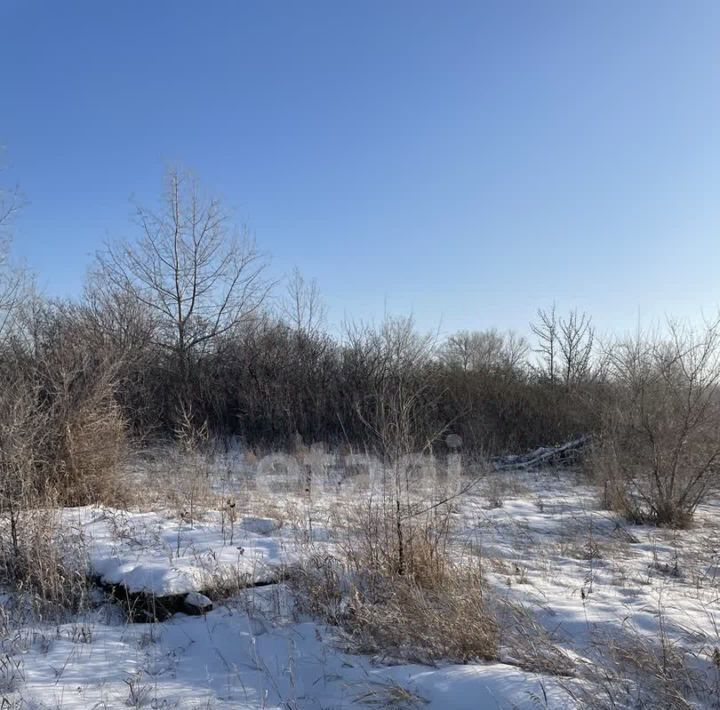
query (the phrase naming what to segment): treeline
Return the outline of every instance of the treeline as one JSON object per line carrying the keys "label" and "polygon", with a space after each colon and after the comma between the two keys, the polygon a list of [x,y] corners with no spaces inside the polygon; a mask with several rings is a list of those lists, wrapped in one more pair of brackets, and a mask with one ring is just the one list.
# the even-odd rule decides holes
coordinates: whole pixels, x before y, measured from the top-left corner
{"label": "treeline", "polygon": [[266,262],[247,233],[233,227],[219,200],[205,194],[192,176],[171,171],[157,208],[136,207],[136,240],[109,245],[97,255],[82,298],[75,302],[50,302],[27,293],[18,282],[6,290],[6,309],[13,317],[4,327],[3,359],[12,372],[23,371],[32,360],[63,373],[63,387],[76,390],[78,379],[102,377],[130,432],[137,437],[174,437],[180,428],[202,429],[217,437],[238,437],[249,446],[286,447],[299,440],[357,447],[373,446],[388,425],[388,399],[400,392],[408,401],[393,403],[408,409],[415,446],[436,443],[446,433],[460,434],[468,450],[491,452],[521,449],[561,440],[596,428],[597,418],[585,401],[596,377],[592,362],[592,331],[588,318],[574,314],[565,319],[543,312],[534,328],[538,340],[536,353],[521,336],[493,331],[459,333],[444,342],[417,332],[410,318],[388,318],[377,326],[351,324],[335,338],[326,331],[323,306],[317,285],[295,272],[285,284],[271,286],[266,276]]}
{"label": "treeline", "polygon": [[593,368],[569,381],[552,378],[550,366],[561,367],[555,360],[532,364],[532,351],[523,339],[493,331],[457,334],[443,343],[417,331],[411,318],[388,318],[377,326],[353,325],[338,339],[319,328],[299,327],[276,314],[259,313],[214,338],[208,346],[187,353],[183,362],[177,351],[157,341],[158,321],[126,292],[102,295],[90,291],[81,303],[60,303],[36,299],[16,305],[12,334],[3,339],[2,362],[6,385],[29,372],[41,398],[80,396],[91,383],[100,383],[133,437],[144,440],[176,437],[182,427],[193,426],[219,438],[237,437],[250,447],[288,448],[300,441],[361,448],[375,446],[391,410],[401,408],[416,447],[440,443],[450,433],[461,435],[466,451],[489,453],[523,450],[595,430],[600,421],[592,400],[600,382]]}
{"label": "treeline", "polygon": [[[677,522],[691,515],[703,495],[717,481],[720,414],[716,389],[720,376],[717,322],[695,333],[670,324],[665,333],[598,345],[589,316],[540,310],[531,328],[533,342],[509,331],[460,332],[443,341],[417,331],[411,318],[386,318],[380,325],[349,324],[335,337],[326,330],[321,298],[315,283],[296,273],[283,285],[272,285],[267,278],[267,263],[246,231],[234,229],[219,200],[205,194],[192,176],[170,171],[157,208],[136,207],[136,240],[110,244],[96,256],[82,298],[72,302],[53,302],[36,295],[26,274],[0,263],[0,462],[3,504],[22,496],[17,487],[59,490],[67,503],[95,499],[124,441],[239,439],[249,448],[285,448],[317,442],[373,450],[391,459],[403,453],[443,449],[448,434],[460,435],[466,456],[525,450],[595,433],[594,469],[602,474],[607,500],[637,518]],[[11,217],[16,204],[0,199],[0,219]]]}
{"label": "treeline", "polygon": [[[413,436],[419,446],[452,432],[461,436],[466,449],[489,453],[530,448],[544,443],[561,441],[596,428],[599,419],[588,398],[591,381],[577,381],[568,386],[549,379],[544,369],[533,368],[527,355],[512,363],[497,359],[498,352],[463,367],[455,353],[455,339],[438,346],[431,339],[416,332],[411,319],[388,319],[377,327],[354,326],[339,340],[320,330],[299,329],[276,317],[265,316],[218,338],[214,347],[191,359],[185,392],[177,391],[181,378],[174,356],[164,357],[164,351],[150,344],[125,359],[117,398],[138,433],[172,434],[184,412],[215,434],[237,436],[251,446],[288,447],[298,440],[361,447],[371,444],[382,426],[389,398],[402,391],[412,402]],[[469,336],[503,343],[504,338],[492,332]]]}

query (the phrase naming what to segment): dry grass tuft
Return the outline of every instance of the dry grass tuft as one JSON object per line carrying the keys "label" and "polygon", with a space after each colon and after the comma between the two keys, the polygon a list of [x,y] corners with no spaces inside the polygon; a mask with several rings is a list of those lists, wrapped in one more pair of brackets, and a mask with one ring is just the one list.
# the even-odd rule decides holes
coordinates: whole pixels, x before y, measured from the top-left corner
{"label": "dry grass tuft", "polygon": [[442,580],[431,587],[423,586],[409,576],[380,577],[349,571],[345,563],[333,557],[315,557],[301,568],[293,571],[290,581],[302,611],[322,618],[342,629],[355,652],[370,653],[422,663],[432,663],[442,659],[460,662],[497,658],[498,628],[486,599],[486,590],[479,571],[459,567],[447,568]]}
{"label": "dry grass tuft", "polygon": [[126,453],[126,439],[125,424],[118,407],[113,401],[91,401],[83,404],[79,410],[68,413],[68,419],[62,428],[62,434],[58,443],[57,462],[55,477],[63,491],[63,502],[72,505],[100,502],[109,505],[124,505],[129,501],[130,493],[118,474],[119,466]]}
{"label": "dry grass tuft", "polygon": [[[346,508],[342,511],[343,519],[334,521],[335,527],[344,531],[340,545],[349,569],[361,573],[367,577],[376,577],[380,583],[386,578],[405,577],[422,587],[431,588],[441,583],[447,575],[450,557],[448,549],[452,522],[453,508],[451,504],[433,507],[425,499],[406,504],[405,513],[398,513],[386,497],[376,499],[371,497],[365,505]],[[426,512],[414,514],[415,509]]]}
{"label": "dry grass tuft", "polygon": [[372,653],[424,663],[446,659],[461,662],[497,658],[498,628],[487,603],[485,586],[480,567],[454,563],[448,551],[451,516],[449,510],[437,510],[405,520],[403,528],[402,567],[399,563],[398,538],[393,529],[396,519],[394,515],[384,516],[386,508],[370,504],[347,511],[342,557],[314,556],[292,574],[291,585],[296,593],[301,610],[323,618],[342,628],[355,651]]}
{"label": "dry grass tuft", "polygon": [[713,659],[702,658],[676,642],[670,641],[662,622],[657,636],[648,636],[630,627],[626,627],[621,635],[607,635],[596,641],[598,656],[594,661],[581,664],[579,674],[585,683],[564,689],[582,706],[594,710],[611,710],[628,707],[648,709],[661,707],[673,710],[687,710],[698,707],[718,707],[718,692],[719,684],[718,669]]}
{"label": "dry grass tuft", "polygon": [[527,671],[557,676],[575,676],[576,668],[573,659],[557,645],[549,633],[534,617],[531,611],[524,606],[504,600],[496,602],[497,608],[496,614],[501,628],[500,642],[504,652],[502,660],[518,666]]}
{"label": "dry grass tuft", "polygon": [[14,522],[15,530],[11,530],[11,521],[7,518],[0,520],[0,585],[13,592],[12,603],[18,612],[29,611],[42,618],[55,618],[84,609],[87,602],[89,585],[86,575],[86,566],[82,547],[77,537],[62,524],[57,513],[49,508],[25,511],[19,514]]}
{"label": "dry grass tuft", "polygon": [[385,708],[394,708],[398,710],[406,710],[423,706],[429,702],[427,700],[392,681],[369,683],[364,689],[355,696],[354,701],[359,704]]}
{"label": "dry grass tuft", "polygon": [[461,662],[496,659],[497,655],[498,626],[487,605],[481,576],[477,573],[454,568],[446,574],[442,584],[429,588],[421,586],[411,579],[394,579],[387,585],[383,599],[376,600],[377,589],[370,597],[356,587],[348,610],[346,626],[359,650],[391,656],[415,662],[430,663],[443,659]]}

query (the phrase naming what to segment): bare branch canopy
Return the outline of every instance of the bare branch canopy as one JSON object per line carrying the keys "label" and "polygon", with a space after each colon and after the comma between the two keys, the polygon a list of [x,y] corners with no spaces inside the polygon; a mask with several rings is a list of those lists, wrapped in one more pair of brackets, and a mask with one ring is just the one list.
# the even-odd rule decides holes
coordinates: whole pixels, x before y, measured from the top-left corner
{"label": "bare branch canopy", "polygon": [[266,264],[246,229],[236,229],[231,225],[229,215],[218,198],[205,195],[193,175],[174,169],[167,173],[164,193],[157,210],[138,205],[135,212],[140,234],[135,242],[121,241],[108,246],[98,257],[100,274],[114,286],[133,295],[138,301],[156,313],[159,324],[157,337],[160,344],[176,352],[185,362],[190,352],[203,348],[253,315],[263,304],[269,288],[264,276]]}

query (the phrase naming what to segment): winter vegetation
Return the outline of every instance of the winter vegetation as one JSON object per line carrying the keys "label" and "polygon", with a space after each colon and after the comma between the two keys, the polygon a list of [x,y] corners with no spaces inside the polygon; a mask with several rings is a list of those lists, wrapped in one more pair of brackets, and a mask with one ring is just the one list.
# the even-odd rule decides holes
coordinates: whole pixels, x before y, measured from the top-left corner
{"label": "winter vegetation", "polygon": [[171,169],[157,203],[136,206],[133,240],[108,243],[95,257],[81,299],[48,300],[12,259],[10,232],[22,197],[6,189],[0,200],[0,708],[321,708],[360,707],[511,708],[720,708],[720,319],[708,319],[699,328],[676,322],[628,337],[598,338],[588,313],[540,309],[526,336],[506,331],[459,332],[445,339],[418,332],[411,318],[389,316],[379,323],[346,322],[341,334],[328,330],[319,286],[296,271],[281,283],[270,282],[267,256],[191,173]]}

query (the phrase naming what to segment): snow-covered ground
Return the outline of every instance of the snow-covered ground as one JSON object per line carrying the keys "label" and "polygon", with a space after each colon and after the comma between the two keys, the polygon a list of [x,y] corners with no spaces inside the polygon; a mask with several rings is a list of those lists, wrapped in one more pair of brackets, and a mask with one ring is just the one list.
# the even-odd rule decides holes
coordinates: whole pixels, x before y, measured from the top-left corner
{"label": "snow-covered ground", "polygon": [[[159,625],[127,624],[91,618],[47,630],[26,633],[10,642],[10,650],[20,666],[17,672],[17,691],[31,708],[151,707],[216,708],[336,708],[356,706],[364,700],[373,705],[426,705],[439,708],[492,708],[529,705],[530,693],[542,694],[538,677],[499,663],[478,665],[427,667],[415,665],[378,666],[366,657],[345,654],[338,650],[331,630],[312,622],[287,622],[257,608],[270,592],[256,593],[250,607],[243,604],[223,606],[202,617],[178,616]],[[569,706],[566,699],[557,694],[555,707]]]}
{"label": "snow-covered ground", "polygon": [[209,511],[202,519],[189,522],[154,512],[131,513],[115,509],[86,507],[64,510],[63,521],[83,539],[91,573],[106,584],[120,584],[131,593],[144,591],[159,596],[199,591],[212,585],[214,577],[226,570],[231,570],[240,578],[246,577],[249,583],[271,579],[274,569],[297,559],[296,545],[291,534],[276,519],[246,516],[234,524],[232,532],[222,525],[219,512]]}
{"label": "snow-covered ground", "polygon": [[668,691],[652,668],[653,660],[672,668],[673,689],[687,686],[688,707],[717,707],[720,670],[720,507],[715,500],[701,508],[691,530],[677,531],[630,525],[599,507],[597,491],[573,472],[505,471],[489,475],[460,499],[455,513],[453,543],[459,557],[477,557],[496,596],[523,610],[544,636],[540,654],[556,648],[576,666],[571,676],[559,675],[549,667],[531,673],[500,635],[501,662],[412,665],[352,654],[340,631],[299,614],[281,571],[310,553],[334,548],[333,520],[349,505],[363,498],[362,480],[327,488],[313,497],[291,487],[271,493],[247,490],[243,477],[229,469],[211,487],[220,489],[221,510],[207,509],[189,518],[184,511],[83,508],[63,510],[63,519],[84,549],[90,574],[107,585],[120,584],[129,592],[153,592],[159,596],[207,591],[230,576],[240,585],[260,583],[217,603],[203,616],[177,614],[160,623],[129,623],[117,604],[105,600],[64,623],[8,623],[0,653],[0,706],[31,708],[106,708],[130,706],[160,708],[341,708],[350,706],[460,708],[586,707],[590,697],[601,699],[611,686],[619,707],[628,707],[635,698]]}

